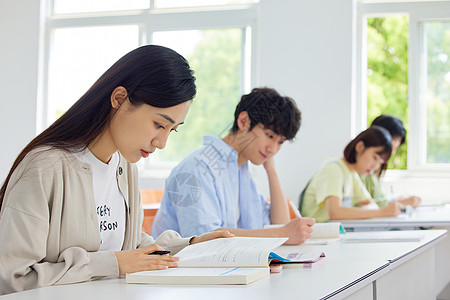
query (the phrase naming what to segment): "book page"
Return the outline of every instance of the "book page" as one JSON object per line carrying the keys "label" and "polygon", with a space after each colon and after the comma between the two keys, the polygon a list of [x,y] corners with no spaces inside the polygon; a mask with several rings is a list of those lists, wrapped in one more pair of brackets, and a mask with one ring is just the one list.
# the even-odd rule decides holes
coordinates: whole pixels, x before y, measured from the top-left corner
{"label": "book page", "polygon": [[329,223],[316,223],[312,226],[313,232],[311,233],[311,237],[312,239],[317,238],[338,238],[340,233],[340,229],[341,223],[337,222],[331,222]]}
{"label": "book page", "polygon": [[266,238],[244,237],[235,237],[231,238],[224,238],[216,239],[197,244],[191,245],[178,252],[176,256],[180,258],[178,265],[180,267],[247,267],[268,266],[268,258],[270,251],[284,243],[289,238]]}

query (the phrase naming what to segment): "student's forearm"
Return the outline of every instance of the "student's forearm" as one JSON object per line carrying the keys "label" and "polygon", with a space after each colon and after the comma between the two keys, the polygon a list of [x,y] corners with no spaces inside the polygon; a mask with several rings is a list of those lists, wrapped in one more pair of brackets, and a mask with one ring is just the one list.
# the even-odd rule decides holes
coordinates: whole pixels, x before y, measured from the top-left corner
{"label": "student's forearm", "polygon": [[222,228],[217,230],[226,230],[237,236],[252,237],[288,237],[286,244],[291,244],[295,245],[303,243],[307,239],[311,236],[312,227],[316,220],[309,218],[297,218],[292,220],[287,224],[279,227],[275,227],[264,229],[250,229],[228,228]]}
{"label": "student's forearm", "polygon": [[383,216],[382,211],[378,209],[370,210],[363,209],[359,208],[349,207],[337,207],[330,210],[329,208],[328,213],[331,220],[344,220],[359,219],[372,218],[381,217]]}
{"label": "student's forearm", "polygon": [[360,219],[380,217],[387,216],[384,210],[380,209],[365,209],[354,207],[343,207],[342,202],[340,198],[333,196],[331,196],[325,199],[326,206],[329,217],[333,220],[341,220]]}
{"label": "student's forearm", "polygon": [[277,173],[274,168],[274,170],[268,171],[267,172],[269,183],[271,204],[270,213],[270,219],[272,224],[287,224],[290,220],[289,211],[287,199],[286,199],[282,190],[280,181]]}
{"label": "student's forearm", "polygon": [[216,230],[226,230],[237,236],[248,237],[284,237],[281,233],[283,232],[278,228],[256,229],[252,229],[230,228],[220,228]]}

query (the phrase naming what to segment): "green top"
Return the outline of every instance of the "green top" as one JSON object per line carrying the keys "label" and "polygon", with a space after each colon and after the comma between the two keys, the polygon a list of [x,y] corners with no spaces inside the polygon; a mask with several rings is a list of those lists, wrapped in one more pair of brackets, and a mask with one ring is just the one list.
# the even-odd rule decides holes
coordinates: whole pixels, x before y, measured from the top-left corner
{"label": "green top", "polygon": [[375,174],[369,174],[371,175],[361,176],[361,179],[367,190],[370,194],[373,200],[377,203],[380,208],[384,207],[388,204],[390,199],[385,195],[381,187],[381,183],[379,177]]}
{"label": "green top", "polygon": [[303,199],[301,212],[303,216],[315,218],[317,222],[327,222],[330,218],[326,206],[325,198],[332,196],[342,199],[342,206],[357,206],[362,201],[371,198],[369,193],[364,186],[357,172],[351,172],[342,159],[326,161],[318,172],[313,177],[306,188]]}

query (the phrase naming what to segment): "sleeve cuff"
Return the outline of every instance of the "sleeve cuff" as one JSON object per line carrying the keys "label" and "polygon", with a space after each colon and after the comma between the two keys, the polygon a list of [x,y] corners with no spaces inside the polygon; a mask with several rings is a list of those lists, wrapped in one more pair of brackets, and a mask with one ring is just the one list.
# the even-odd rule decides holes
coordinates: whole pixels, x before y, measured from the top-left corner
{"label": "sleeve cuff", "polygon": [[172,230],[166,230],[168,231],[164,231],[156,240],[155,243],[162,247],[171,251],[171,254],[175,254],[177,253],[182,249],[190,244],[190,239],[191,241],[192,237],[183,238],[176,232]]}
{"label": "sleeve cuff", "polygon": [[119,276],[119,270],[117,260],[115,255],[113,251],[99,251],[95,252],[88,252],[89,262],[89,266],[92,272],[92,277],[113,276]]}

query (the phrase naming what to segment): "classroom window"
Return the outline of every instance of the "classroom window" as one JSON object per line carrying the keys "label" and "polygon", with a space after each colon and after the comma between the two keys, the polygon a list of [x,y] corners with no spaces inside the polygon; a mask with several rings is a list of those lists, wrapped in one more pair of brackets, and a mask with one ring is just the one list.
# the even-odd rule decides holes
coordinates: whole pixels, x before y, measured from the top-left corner
{"label": "classroom window", "polygon": [[421,75],[424,79],[424,94],[422,95],[426,104],[427,129],[425,133],[426,135],[426,162],[434,164],[445,163],[450,163],[450,62],[449,58],[450,54],[450,21],[445,22],[426,22],[422,23],[423,28],[424,48],[424,54],[421,62],[422,70]]}
{"label": "classroom window", "polygon": [[197,89],[197,95],[191,105],[190,111],[183,125],[179,127],[178,132],[171,135],[166,148],[162,151],[157,151],[155,159],[162,161],[179,161],[192,151],[202,145],[203,134],[220,135],[229,130],[234,117],[234,110],[243,89],[241,83],[243,79],[242,69],[243,63],[243,53],[245,29],[232,28],[230,29],[194,30],[186,31],[170,31],[154,32],[153,37],[153,43],[170,47],[185,56],[188,60],[195,73]]}
{"label": "classroom window", "polygon": [[[367,18],[367,67],[366,71],[367,77],[367,126],[369,126],[376,117],[381,114],[394,115],[401,119],[407,131],[409,129],[408,100],[408,60],[409,20],[408,16],[399,15],[383,17]],[[389,162],[388,168],[393,169],[406,169],[407,165],[407,140],[404,145],[398,149],[396,154]]]}
{"label": "classroom window", "polygon": [[428,172],[448,171],[450,167],[450,40],[450,2],[445,1],[431,3],[427,1],[406,2],[398,1],[370,1],[360,0],[358,4],[357,23],[358,64],[357,73],[357,97],[355,123],[356,132],[365,129],[376,116],[383,113],[397,116],[402,120],[408,132],[406,145],[401,147],[388,167],[392,169],[407,169],[411,171]]}
{"label": "classroom window", "polygon": [[196,75],[197,93],[185,122],[176,132],[170,135],[166,149],[157,152],[147,159],[140,161],[139,166],[144,176],[164,177],[176,163],[202,144],[202,135],[222,135],[230,129],[235,107],[242,93],[249,91],[253,72],[251,63],[255,49],[252,45],[256,27],[257,5],[255,0],[201,1],[157,1],[143,0],[123,1],[101,0],[90,1],[48,0],[49,5],[52,5],[46,20],[42,100],[40,107],[42,123],[37,124],[40,131],[51,124],[82,96],[102,73],[123,55],[136,47],[147,44],[156,44],[169,47],[177,51],[188,60]]}
{"label": "classroom window", "polygon": [[163,9],[172,8],[185,8],[208,7],[212,7],[236,5],[249,4],[259,2],[258,0],[126,0],[128,1],[120,0],[53,0],[53,12],[55,15],[62,14],[96,13],[97,12],[116,12],[132,10],[143,10],[157,8]]}
{"label": "classroom window", "polygon": [[172,133],[167,142],[166,148],[162,151],[158,150],[149,158],[140,161],[140,167],[145,170],[158,169],[169,169],[195,149],[201,146],[204,135],[222,135],[230,129],[233,119],[235,106],[239,100],[242,91],[245,74],[243,70],[246,49],[250,41],[245,41],[249,28],[230,28],[228,29],[194,30],[172,31],[161,31],[153,33],[153,43],[169,47],[179,52],[188,59],[196,77],[197,95],[192,103],[184,124],[178,128],[177,132]]}
{"label": "classroom window", "polygon": [[[49,58],[48,99],[48,126],[65,112],[76,100],[80,98],[101,75],[117,60],[124,54],[139,46],[139,28],[135,25],[128,25],[126,26],[107,26],[72,28],[59,28],[54,30],[53,35],[53,47]],[[120,43],[117,43],[117,36],[120,36]]]}

